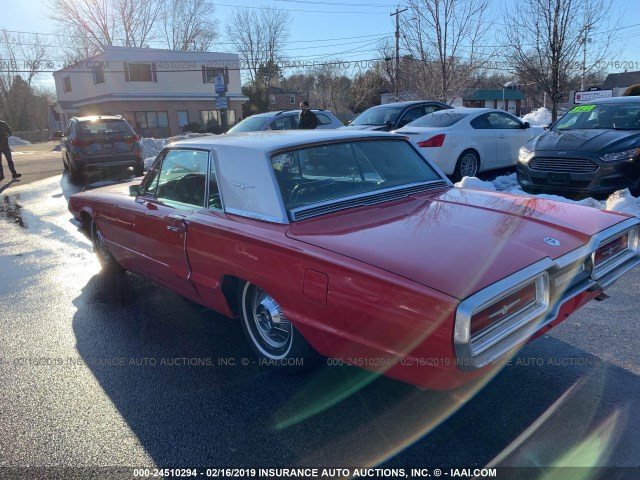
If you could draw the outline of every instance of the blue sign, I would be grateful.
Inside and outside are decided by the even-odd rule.
[[[225,79],[223,75],[220,75],[215,77],[215,92],[218,93],[223,93],[226,91],[225,84]]]
[[[217,97],[216,100],[216,107],[218,110],[227,109],[228,107],[228,101],[227,97]]]

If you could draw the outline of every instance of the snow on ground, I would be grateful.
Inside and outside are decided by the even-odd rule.
[[[168,138],[162,138],[158,139],[145,137],[141,138],[141,143],[142,155],[144,159],[145,170],[149,169],[156,157],[165,145],[177,141],[195,137],[213,135],[209,133],[199,133],[187,132],[187,133]]]
[[[551,123],[551,113],[547,108],[542,107],[537,109],[522,117],[522,120],[528,122],[532,126],[542,126]]]
[[[628,189],[624,189],[616,192],[609,196],[606,200],[600,201],[592,198],[588,198],[580,200],[573,200],[557,195],[539,194],[535,195],[536,197],[577,204],[600,209],[604,209],[628,214],[640,217],[640,199],[631,195]],[[465,177],[459,182],[454,185],[460,187],[494,191],[499,191],[522,195],[534,196],[523,191],[517,182],[516,173],[508,175],[500,176],[491,181],[484,181],[474,177]]]
[[[32,145],[31,144],[31,142],[27,141],[15,136],[10,136],[8,140],[9,146]]]

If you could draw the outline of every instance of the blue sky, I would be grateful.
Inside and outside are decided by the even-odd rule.
[[[216,50],[229,51],[230,46],[225,37],[224,28],[225,20],[236,6],[257,8],[268,5],[288,11],[292,20],[289,39],[284,52],[290,60],[300,62],[317,62],[339,59],[343,61],[364,61],[378,57],[376,44],[385,37],[393,41],[394,21],[390,15],[399,3],[389,0],[360,1],[356,0],[302,0],[240,1],[227,0],[220,2],[213,0],[216,7],[215,15],[220,25],[220,37]],[[637,6],[637,0],[616,0],[612,11],[602,13],[606,17],[621,17],[620,47],[612,49],[611,62],[622,62],[609,65],[609,71],[640,70],[640,44],[637,40],[640,35],[640,12]],[[6,5],[0,19],[0,28],[17,31],[48,33],[57,33],[54,24],[47,19],[47,0],[22,0]],[[491,7],[492,29],[489,36],[497,35],[504,26],[500,23],[502,4],[500,0],[493,0]],[[60,61],[59,55],[55,48],[50,48],[50,59]],[[159,42],[151,46],[164,47]],[[41,81],[47,81],[46,75]]]

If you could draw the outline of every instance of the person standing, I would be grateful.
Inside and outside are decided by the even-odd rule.
[[[12,178],[15,179],[21,177],[21,174],[17,173],[14,165],[8,139],[12,134],[12,130],[6,122],[0,120],[0,182],[5,178],[4,175],[2,165],[2,156],[4,153],[9,169],[12,174]]]
[[[309,108],[309,104],[307,101],[303,101],[300,103],[300,107],[299,124],[298,129],[314,129],[318,126],[318,121],[316,116]]]

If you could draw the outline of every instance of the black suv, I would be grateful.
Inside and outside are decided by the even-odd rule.
[[[427,100],[420,101],[409,101],[384,104],[372,107],[366,110],[359,115],[347,126],[342,128],[348,129],[388,131],[398,129],[423,116],[440,110],[454,108],[451,106],[442,102]]]
[[[64,169],[70,171],[72,181],[77,182],[81,180],[83,174],[90,170],[133,167],[135,176],[143,175],[144,165],[141,150],[140,139],[131,126],[122,116],[100,115],[98,116],[74,117],[69,121],[64,137],[60,132],[62,158]]]

